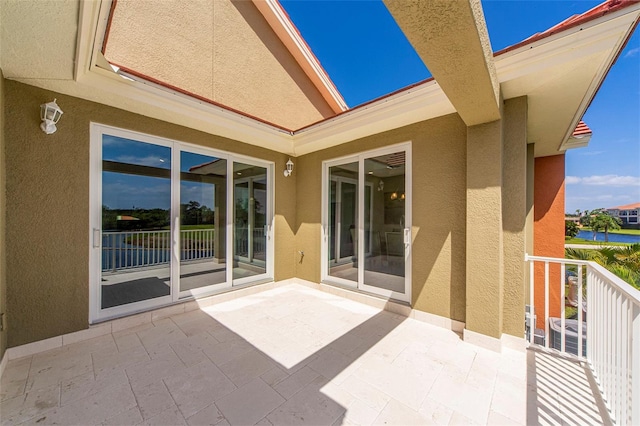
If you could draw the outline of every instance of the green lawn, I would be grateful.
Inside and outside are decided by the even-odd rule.
[[[611,234],[621,234],[636,235],[640,235],[640,229],[622,229],[620,230],[609,230],[610,235]],[[580,229],[580,230],[589,231],[591,231],[591,228],[585,227],[581,228]]]
[[[584,239],[576,238],[569,238],[565,237],[565,244],[574,244],[591,245],[604,246],[602,245],[613,246],[626,246],[631,245],[630,243],[610,242],[596,241]]]

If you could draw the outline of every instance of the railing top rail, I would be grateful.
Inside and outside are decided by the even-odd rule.
[[[525,261],[535,261],[550,262],[567,264],[576,265],[590,265],[592,262],[584,260],[571,259],[563,258],[557,258],[537,256],[532,256],[525,253]]]
[[[595,262],[590,262],[590,267],[592,267],[594,272],[595,272],[603,278],[611,282],[611,284],[624,294],[635,304],[640,306],[640,291],[605,268]]]
[[[166,230],[162,230],[147,230],[143,231],[133,230],[111,231],[103,231],[103,234],[107,235],[116,234],[124,234],[147,233],[167,233],[172,231]],[[201,229],[181,230],[180,233],[193,232],[203,232],[214,231],[214,228],[205,228]]]
[[[631,301],[637,305],[640,305],[640,290],[638,290],[602,266],[597,263],[592,261],[578,260],[562,258],[543,257],[539,256],[532,256],[525,254],[525,261],[539,261],[575,265],[585,265],[590,267],[595,272],[610,283],[614,287],[627,296]]]

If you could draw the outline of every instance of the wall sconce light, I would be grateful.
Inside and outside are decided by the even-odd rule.
[[[378,192],[380,192],[384,190],[384,184],[383,180],[380,180],[378,186]]]
[[[289,159],[286,164],[286,169],[284,172],[284,176],[287,177],[291,176],[291,175],[293,171],[294,164],[290,158]]]
[[[56,101],[58,99],[54,99],[54,101],[43,104],[40,105],[40,115],[42,122],[40,127],[44,133],[48,134],[52,134],[57,131],[56,125],[61,117],[63,112],[57,104]]]

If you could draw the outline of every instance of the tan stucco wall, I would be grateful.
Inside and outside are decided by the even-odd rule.
[[[527,97],[521,97],[504,101],[504,118],[503,181],[502,188],[504,279],[503,302],[503,325],[502,332],[520,337],[524,334],[525,269],[524,258],[526,247],[527,180]]]
[[[5,153],[5,144],[4,117],[5,111],[4,104],[5,83],[3,74],[0,68],[0,314],[6,314],[7,310],[6,297],[6,248],[5,244],[6,228],[6,176]],[[0,333],[0,360],[3,356],[7,345],[7,328],[5,327]]]
[[[465,320],[465,251],[466,143],[466,127],[458,115],[453,114],[361,139],[345,144],[299,157],[296,164],[297,184],[297,195],[296,250],[305,251],[303,263],[296,263],[296,277],[316,282],[320,280],[322,161],[408,141],[412,141],[413,189],[412,307],[421,310],[461,321]]]
[[[5,84],[6,129],[7,245],[7,302],[12,315],[9,319],[11,326],[8,343],[10,347],[86,328],[88,324],[89,202],[89,134],[91,121],[249,156],[275,162],[275,227],[275,280],[294,277],[295,271],[293,250],[295,215],[295,179],[282,176],[288,156],[275,152],[141,116],[132,113],[7,80]],[[39,128],[39,105],[55,98],[64,113],[55,134],[45,135]]]
[[[251,1],[219,0],[194,0],[186,1],[172,0],[156,1],[118,0],[105,53],[108,60],[164,82],[289,129],[297,129],[311,123],[333,115],[333,111]]]
[[[502,192],[502,121],[495,122],[469,127],[467,134],[467,195],[466,218],[467,225],[466,246],[467,261],[466,266],[467,281],[466,292],[466,326],[469,330],[496,338],[501,338],[503,302],[503,282],[504,276],[503,259]]]

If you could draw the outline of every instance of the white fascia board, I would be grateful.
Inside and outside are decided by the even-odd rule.
[[[587,134],[579,136],[573,136],[569,137],[565,143],[560,147],[560,151],[565,151],[571,149],[587,147],[589,143],[591,138],[591,134]]]
[[[354,109],[334,118],[325,120],[317,124],[294,133],[294,149],[297,156],[332,147],[364,137],[456,112],[453,106],[435,80],[379,100],[359,108]]]
[[[547,70],[557,65],[579,60],[599,52],[608,50],[610,52],[607,58],[598,69],[594,76],[588,89],[585,93],[558,147],[559,151],[586,146],[591,137],[578,140],[572,137],[575,128],[585,112],[588,106],[625,41],[628,37],[640,15],[640,1],[628,7],[542,39],[509,52],[497,56],[495,62],[499,82],[504,83],[528,75]],[[523,93],[513,94],[513,97],[527,94],[527,90],[523,88]]]
[[[584,25],[572,28],[495,57],[495,63],[499,82],[503,83],[520,77],[564,63],[585,57],[609,48],[629,32],[633,22],[637,19],[640,7],[640,2],[637,6],[629,7],[614,14],[605,16],[586,23]]]

